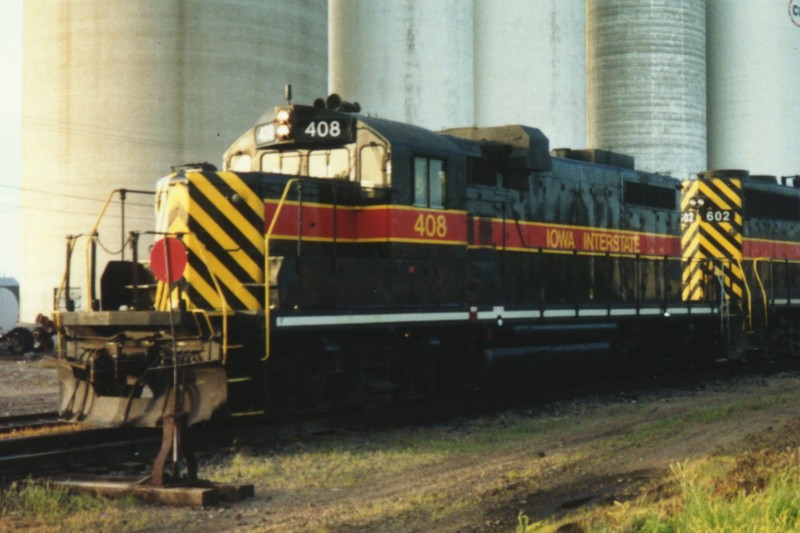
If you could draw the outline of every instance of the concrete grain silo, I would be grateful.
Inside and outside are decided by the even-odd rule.
[[[283,100],[283,85],[292,82],[296,99],[308,101],[327,92],[327,13],[325,1],[198,0],[189,2],[150,0],[107,1],[27,0],[24,7],[23,126],[23,227],[22,320],[31,320],[38,312],[49,312],[64,270],[66,235],[89,232],[109,190],[119,188],[151,190],[158,177],[168,174],[172,165],[206,160],[219,166],[224,150],[268,108]],[[127,195],[126,229],[147,228],[153,213],[151,196]],[[103,249],[113,252],[120,250],[119,204],[111,205],[106,222],[98,228]],[[72,285],[85,291],[84,237],[74,252]]]
[[[706,137],[706,73],[705,0],[587,0],[587,123],[589,146],[621,152],[635,156],[637,168],[668,174],[681,179],[706,168],[707,160]]]
[[[800,150],[797,143],[800,138],[800,100],[797,89],[800,85],[800,1],[776,0],[708,0],[708,112],[709,168],[745,168],[756,174],[783,175],[800,175]]]
[[[473,35],[472,0],[329,0],[330,35],[329,88],[347,100],[360,102],[363,112],[434,129],[473,124]]]
[[[475,121],[478,126],[492,126],[516,123],[539,127],[549,138],[551,147],[584,147],[586,143],[586,79],[585,0],[474,0],[475,104]]]

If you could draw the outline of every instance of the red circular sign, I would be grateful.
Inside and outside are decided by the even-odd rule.
[[[155,242],[150,255],[150,266],[151,270],[158,280],[165,282],[176,282],[182,277],[187,263],[187,254],[186,249],[182,242],[176,238],[168,237]]]

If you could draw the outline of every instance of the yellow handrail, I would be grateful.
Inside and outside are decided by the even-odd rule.
[[[228,345],[228,315],[229,307],[222,290],[217,277],[211,268],[207,266],[207,271],[209,274],[221,303],[222,319],[222,363],[225,364],[227,359]],[[206,254],[205,246],[198,240],[196,240],[197,245],[197,249],[203,263],[208,266],[209,264]],[[198,313],[204,315],[211,330],[213,330],[207,310],[199,309],[192,309],[191,313]],[[193,233],[177,232],[175,233],[163,233],[165,237],[195,236]],[[172,302],[172,295],[169,291],[166,295],[167,301]]]
[[[86,253],[87,296],[84,307],[86,311],[92,311],[92,304],[94,300],[94,285],[91,278],[91,259],[90,252],[92,242],[97,241],[97,230],[115,194],[120,194],[124,203],[124,198],[123,194],[131,193],[140,194],[155,194],[151,191],[138,190],[130,189],[113,189],[109,194],[91,230],[88,235],[89,239],[87,243]],[[124,249],[125,243],[121,243]]]
[[[770,258],[764,257],[754,259],[753,264],[753,268],[756,279],[758,284],[761,291],[764,304],[764,325],[768,327],[768,312],[767,297],[765,289],[760,275],[757,267],[757,263],[762,260],[767,260]]]
[[[228,348],[228,305],[217,278],[214,274],[211,268],[207,268],[219,297],[222,307],[223,329],[222,360],[223,365],[226,364]],[[205,254],[205,247],[198,241],[200,254],[205,265],[210,265]]]
[[[270,324],[271,320],[270,307],[270,262],[269,243],[278,219],[291,187],[295,182],[299,182],[300,178],[292,178],[287,181],[281,197],[264,238],[264,285],[265,289],[264,302],[265,326],[265,354],[260,360],[265,361],[270,357]]]
[[[87,291],[84,307],[86,311],[92,311],[92,303],[94,300],[94,288],[91,277],[91,258],[90,253],[91,247],[91,243],[97,239],[97,230],[104,216],[106,211],[112,200],[114,195],[120,190],[115,188],[108,196],[91,230],[88,235],[89,239],[87,242],[86,251],[86,269]]]
[[[752,331],[752,295],[747,282],[742,263],[740,259],[734,258],[740,270],[742,277],[743,283],[747,296],[747,319],[748,331]]]
[[[56,327],[58,352],[62,353],[62,321],[61,312],[59,308],[59,304],[61,297],[64,293],[67,283],[67,276],[70,268],[66,268],[53,303],[53,311]],[[69,238],[68,247],[67,262],[69,263],[77,241],[79,236],[70,235]],[[69,298],[69,294],[65,294],[65,303]]]

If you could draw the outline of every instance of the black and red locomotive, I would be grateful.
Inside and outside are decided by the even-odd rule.
[[[335,96],[311,106],[279,104],[225,152],[223,172],[206,165],[187,166],[160,180],[156,193],[156,234],[182,242],[187,267],[177,282],[158,281],[138,260],[109,262],[100,279],[100,297],[88,286],[87,310],[57,310],[59,333],[58,360],[64,416],[99,424],[157,425],[161,420],[179,375],[183,402],[192,423],[215,415],[246,416],[380,404],[436,394],[446,389],[478,386],[486,376],[506,368],[536,368],[556,363],[568,374],[577,364],[645,365],[655,360],[681,364],[756,354],[791,353],[795,347],[800,299],[800,235],[794,228],[800,215],[800,190],[737,171],[706,173],[682,183],[672,177],[635,170],[631,157],[600,150],[550,150],[548,139],[539,130],[522,126],[453,129],[439,132],[359,114],[359,109]]]

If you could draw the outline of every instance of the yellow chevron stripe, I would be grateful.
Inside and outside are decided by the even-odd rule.
[[[215,220],[202,209],[199,205],[195,204],[192,209],[191,215],[209,234],[224,250],[234,250],[230,252],[220,252],[227,254],[245,270],[253,282],[259,283],[263,282],[263,268],[258,264],[246,253],[242,250],[238,249],[239,245],[219,226]],[[263,241],[262,239],[260,252],[263,254]]]
[[[714,241],[710,241],[702,236],[699,236],[698,240],[702,246],[709,250],[711,254],[710,258],[723,259],[726,257],[720,249],[715,245],[718,244]]]
[[[253,212],[263,221],[264,217],[264,202],[235,172],[219,172],[218,175],[234,190],[238,193]],[[259,239],[263,244],[263,240]]]
[[[699,222],[696,222],[682,232],[681,238],[682,256],[685,258],[689,258],[694,257],[697,253],[697,249],[699,245],[698,239],[699,233]]]
[[[217,188],[210,183],[206,177],[200,174],[193,174],[193,181],[201,193],[207,197],[211,202],[218,206],[226,205],[229,209],[220,209],[226,213],[228,219],[237,227],[254,247],[260,248],[263,253],[263,235],[257,228],[253,228],[249,223],[230,202],[228,198],[221,194]],[[195,205],[192,207],[196,208],[199,206]],[[263,212],[261,217],[263,220]]]
[[[700,259],[702,256],[699,249],[699,239],[694,239],[689,246],[685,247],[681,258],[685,260]]]
[[[226,266],[217,257],[207,251],[204,255],[199,248],[201,245],[192,237],[190,248],[198,257],[206,257],[207,266],[214,274],[218,281],[228,289],[235,295],[242,300],[248,309],[258,309],[261,307],[257,299],[246,289],[241,285],[241,281],[232,274]],[[221,301],[217,294],[215,289],[209,285],[199,276],[195,280],[193,277],[191,283],[208,302],[214,302],[213,306],[217,308],[221,307]],[[207,297],[213,292],[213,298]]]
[[[186,233],[184,240],[190,254],[198,258],[206,258],[208,268],[213,272],[218,281],[245,303],[248,308],[256,309],[261,307],[257,299],[230,272],[218,259],[205,250],[197,237],[189,233],[189,216],[225,249],[237,250],[231,253],[231,260],[236,261],[256,283],[263,279],[263,270],[245,252],[238,250],[239,246],[197,203],[191,202],[188,186],[184,184],[174,184],[170,190],[165,211],[169,214],[169,233]],[[202,274],[188,265],[184,277],[187,284],[212,307],[219,308],[222,304],[221,299],[214,286],[206,281]],[[247,205],[263,219],[263,205],[258,197],[234,173],[224,173],[222,177],[235,186]],[[230,201],[200,173],[191,173],[186,175],[210,201],[218,204],[230,205]],[[256,248],[263,253],[263,240],[257,230],[242,217],[235,209],[231,208],[231,223],[235,224]],[[160,309],[168,309],[169,300],[164,287],[160,283],[157,292],[157,301]],[[184,290],[183,297],[191,310],[194,306],[189,296]],[[173,292],[173,303],[177,305],[177,292]]]
[[[744,283],[742,270],[734,263],[726,263],[724,269],[717,264],[715,264],[714,271],[715,275],[723,276],[725,287],[737,297],[741,297],[744,292]]]
[[[686,180],[682,182],[682,186],[683,192],[681,198],[681,211],[686,211],[689,207],[689,200],[697,194],[698,180]]]
[[[222,307],[222,303],[218,293],[217,293],[216,288],[208,284],[203,277],[192,268],[187,268],[187,272],[191,275],[193,281],[191,282],[192,287],[202,298],[208,302],[210,306],[217,309]]]
[[[705,228],[712,239],[717,249],[724,249],[726,253],[713,256],[720,258],[724,257],[729,258],[735,258],[742,259],[741,242],[740,240],[738,249],[720,234],[715,227],[710,225]],[[711,242],[711,241],[701,235],[700,240],[706,245]]]
[[[703,259],[692,259],[684,263],[684,267],[682,275],[683,286],[682,297],[684,301],[702,301],[705,295],[704,290],[704,282],[707,262]]]
[[[733,203],[735,207],[742,208],[741,184],[739,180],[730,180],[730,184],[738,188],[735,190],[731,189],[726,181],[722,180],[713,180],[714,185],[718,187]]]
[[[716,192],[711,189],[704,183],[700,185],[702,194],[708,198],[716,206],[721,209],[732,210],[736,206],[731,206],[726,200],[719,196]]]
[[[186,184],[175,184],[169,190],[166,205],[161,208],[165,216],[160,217],[160,231],[174,234],[179,233],[188,233],[185,204],[187,193]],[[179,305],[178,295],[179,291],[177,286],[173,286],[172,294],[167,294],[165,283],[157,282],[155,308],[164,311],[169,310],[169,299],[172,299],[173,308],[177,309]],[[191,284],[193,274],[188,265],[183,277],[187,284]],[[191,310],[194,306],[184,290],[182,297],[187,303],[187,308]],[[184,244],[189,248],[186,240],[190,237],[187,235],[184,240]]]
[[[696,287],[702,282],[703,278],[703,274],[702,270],[697,270],[690,273],[685,271],[686,276],[683,277],[685,278],[683,281],[685,287]]]
[[[223,305],[221,299],[215,287],[207,282],[204,277],[189,264],[187,267],[186,279],[188,284],[205,300],[214,308],[219,308]],[[185,244],[192,254],[200,258],[205,257],[201,249],[202,245],[196,236],[189,234],[185,239]],[[208,264],[204,266],[208,269]]]
[[[726,234],[732,237],[737,244],[741,250],[742,238],[742,234],[734,224],[730,222],[720,222],[719,225],[719,229]]]
[[[694,281],[690,284],[684,286],[682,293],[682,299],[685,301],[702,301],[705,296],[704,288],[702,284],[702,279]]]

